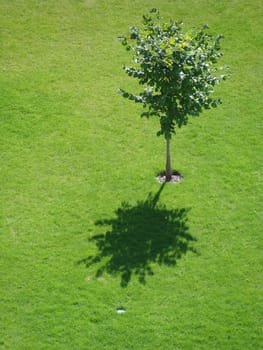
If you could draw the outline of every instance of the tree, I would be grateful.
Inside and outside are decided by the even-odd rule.
[[[170,141],[177,128],[187,124],[189,116],[197,116],[205,109],[215,107],[221,103],[220,99],[211,97],[215,86],[228,76],[227,71],[228,67],[217,67],[218,60],[222,55],[220,43],[223,36],[219,35],[214,37],[208,33],[208,26],[204,25],[200,29],[194,28],[187,32],[183,32],[183,24],[179,22],[165,22],[156,9],[152,9],[149,14],[143,16],[143,24],[141,28],[131,26],[129,37],[123,35],[119,37],[122,43],[133,55],[133,66],[122,66],[128,75],[137,79],[144,88],[140,94],[134,94],[119,88],[118,92],[125,98],[137,103],[141,103],[146,110],[140,116],[145,117],[158,116],[160,123],[160,129],[157,133],[158,136],[164,135],[166,142],[166,182],[171,180],[172,172],[170,150]]]

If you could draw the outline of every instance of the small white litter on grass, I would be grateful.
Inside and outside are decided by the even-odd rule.
[[[122,308],[117,308],[116,311],[118,313],[122,313],[126,312],[126,309]]]

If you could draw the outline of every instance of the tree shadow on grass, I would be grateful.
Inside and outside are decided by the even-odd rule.
[[[158,202],[161,193],[165,185],[165,182],[154,196],[151,192],[145,201],[138,201],[135,207],[125,202],[117,209],[115,218],[97,221],[95,224],[99,226],[110,226],[110,229],[104,234],[96,235],[90,239],[96,244],[98,251],[96,255],[85,258],[78,262],[79,264],[83,263],[88,267],[98,263],[99,267],[95,277],[101,276],[104,272],[121,275],[121,287],[127,287],[133,273],[137,275],[141,283],[146,283],[146,275],[154,275],[151,265],[155,263],[162,265],[174,266],[179,258],[189,250],[195,251],[190,243],[195,240],[188,231],[187,220],[187,214],[189,210],[184,208],[178,209],[168,210],[165,205]]]

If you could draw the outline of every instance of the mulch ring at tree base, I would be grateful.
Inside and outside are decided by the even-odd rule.
[[[177,183],[183,180],[183,176],[177,171],[173,171],[171,178],[171,180],[166,182],[173,183]],[[166,181],[166,177],[165,172],[160,172],[162,173],[158,174],[156,178],[159,183],[165,183]]]

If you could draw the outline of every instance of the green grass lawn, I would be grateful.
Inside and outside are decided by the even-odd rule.
[[[262,330],[262,185],[260,181],[262,172],[262,1],[146,0],[45,0],[0,0],[1,11],[2,45],[1,55],[0,184],[1,281],[0,310],[1,325],[0,349],[21,350],[74,349],[78,350],[169,349],[187,350],[214,349],[257,350],[263,347]],[[183,20],[186,27],[208,23],[212,32],[224,34],[224,62],[232,68],[233,76],[216,90],[224,105],[191,120],[188,126],[178,131],[172,143],[172,165],[185,176],[180,184],[160,186],[154,176],[165,167],[165,139],[155,137],[159,120],[140,120],[141,107],[121,98],[116,92],[119,87],[133,89],[136,85],[122,71],[122,64],[129,62],[130,58],[118,41],[117,36],[128,31],[129,26],[140,24],[142,14],[156,6],[164,17]],[[118,306],[127,309],[123,315],[116,312]]]

